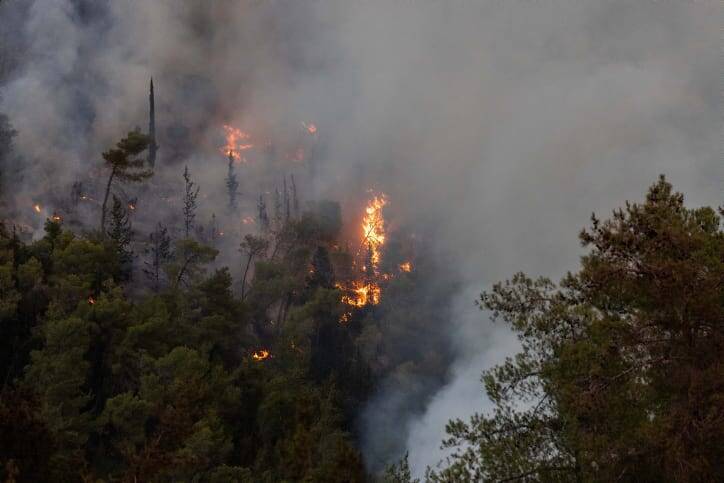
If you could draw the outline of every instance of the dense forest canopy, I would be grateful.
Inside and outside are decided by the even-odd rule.
[[[609,1],[505,2],[235,0],[225,1],[0,0],[0,481],[257,482],[717,481],[724,472],[724,237],[718,52],[719,17],[708,2]]]

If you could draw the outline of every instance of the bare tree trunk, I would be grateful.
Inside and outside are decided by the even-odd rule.
[[[100,224],[101,236],[104,239],[106,234],[105,231],[105,224],[107,204],[108,199],[113,179],[115,175],[115,168],[111,170],[111,172],[107,184],[103,202],[102,207],[101,220]]]

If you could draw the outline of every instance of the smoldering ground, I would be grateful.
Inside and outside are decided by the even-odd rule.
[[[6,0],[0,3],[3,79],[0,108],[18,131],[13,162],[3,183],[12,186],[13,200],[5,209],[40,226],[31,204],[61,197],[70,185],[99,164],[99,154],[129,129],[146,123],[148,78],[156,79],[160,152],[159,179],[177,179],[186,163],[208,197],[201,216],[222,215],[220,189],[226,160],[216,152],[221,123],[229,122],[262,136],[295,140],[301,121],[315,121],[321,136],[319,185],[306,196],[344,199],[371,186],[388,194],[399,222],[436,228],[425,231],[464,289],[451,301],[437,343],[457,358],[447,369],[447,383],[424,381],[397,372],[383,385],[361,418],[362,436],[371,469],[376,470],[408,449],[417,474],[441,457],[438,448],[444,421],[486,407],[477,374],[516,346],[503,328],[493,327],[471,305],[476,291],[519,270],[556,277],[575,267],[580,252],[575,235],[593,210],[604,214],[627,199],[637,199],[660,172],[665,174],[693,205],[721,203],[724,177],[720,148],[720,62],[717,49],[721,4],[712,0],[673,2],[586,1],[440,2],[432,1],[249,1],[229,2]],[[247,172],[240,189],[249,196],[268,189]]]

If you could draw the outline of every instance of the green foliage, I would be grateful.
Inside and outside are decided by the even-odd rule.
[[[573,481],[713,481],[722,471],[724,431],[722,360],[724,308],[721,283],[724,278],[724,238],[717,215],[711,208],[685,209],[682,197],[662,178],[649,191],[644,204],[628,204],[603,223],[593,216],[591,228],[580,233],[583,245],[590,248],[578,273],[566,276],[558,287],[546,279],[533,280],[521,274],[481,295],[480,304],[517,331],[523,351],[482,375],[486,391],[495,408],[490,415],[474,415],[468,423],[455,419],[446,426],[450,437],[443,445],[455,450],[446,467],[427,476],[434,481],[530,480]]]
[[[207,270],[218,252],[192,239],[177,240],[172,254],[165,234],[158,261],[170,283],[151,292],[130,296],[121,268],[124,216],[113,217],[108,238],[75,235],[51,220],[46,226],[46,237],[26,246],[4,232],[0,238],[0,285],[3,307],[1,354],[6,387],[0,394],[0,437],[6,450],[0,458],[6,477],[21,481],[96,481],[364,481],[362,461],[346,428],[352,424],[344,415],[345,396],[333,388],[331,378],[349,365],[346,360],[350,339],[336,322],[340,312],[339,292],[325,288],[307,294],[306,276],[318,238],[306,238],[301,227],[290,221],[288,234],[274,261],[265,259],[268,238],[247,238],[244,248],[258,258],[251,297],[243,301],[235,295],[229,269]],[[310,364],[323,351],[335,354],[336,362],[322,374]],[[287,314],[301,326],[280,322],[275,331],[266,332],[267,314]],[[314,327],[328,327],[343,344],[314,341]],[[263,362],[254,361],[250,354],[265,346],[273,355]],[[44,441],[28,452],[31,434]]]
[[[105,224],[108,198],[114,181],[118,180],[124,183],[139,183],[153,176],[153,170],[144,168],[145,160],[140,154],[147,149],[151,141],[149,137],[138,130],[133,130],[116,144],[116,147],[104,152],[102,156],[109,171],[109,175],[101,208],[101,217],[100,228],[101,234],[105,236]]]

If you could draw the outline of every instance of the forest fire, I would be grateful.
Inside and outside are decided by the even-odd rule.
[[[271,356],[270,352],[264,349],[263,349],[256,351],[252,352],[251,356],[254,361],[259,362],[267,359]]]
[[[239,129],[229,125],[224,125],[223,128],[226,133],[226,145],[219,149],[225,156],[229,156],[236,161],[242,160],[240,152],[254,147],[249,141],[251,135]]]
[[[381,296],[381,288],[377,283],[370,281],[366,282],[352,281],[348,287],[339,286],[337,287],[348,293],[342,295],[341,301],[345,304],[359,308],[363,307],[369,304],[374,305],[379,304]]]
[[[387,274],[379,275],[379,265],[382,255],[381,251],[386,239],[384,221],[382,210],[387,203],[385,194],[374,195],[366,205],[361,226],[361,233],[362,237],[360,251],[365,253],[364,262],[357,266],[362,266],[359,280],[353,280],[347,283],[337,283],[336,287],[344,292],[340,300],[344,303],[355,308],[362,308],[368,305],[378,305],[381,299],[382,288],[378,282],[379,278],[384,281],[389,280]],[[345,322],[349,320],[349,316],[343,315],[339,322]]]
[[[372,265],[371,269],[376,272],[381,258],[381,248],[385,241],[386,237],[384,225],[384,219],[381,211],[388,202],[384,193],[378,196],[376,194],[368,203],[365,209],[365,214],[362,223],[362,246],[366,248],[370,253],[369,257]]]

